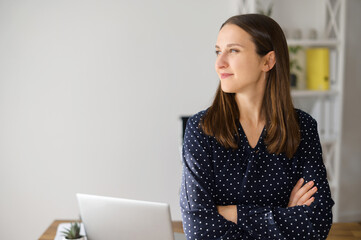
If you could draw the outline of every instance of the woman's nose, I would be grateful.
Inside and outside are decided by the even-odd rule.
[[[228,63],[226,55],[225,55],[221,53],[220,53],[217,58],[216,62],[215,66],[216,64],[216,68],[224,68],[228,67]]]

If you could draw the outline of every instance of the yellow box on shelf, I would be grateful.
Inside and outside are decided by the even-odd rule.
[[[329,48],[308,48],[306,51],[306,58],[307,80],[307,89],[312,90],[329,90],[330,85],[329,80]]]

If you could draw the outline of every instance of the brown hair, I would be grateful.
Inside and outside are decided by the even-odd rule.
[[[238,26],[250,34],[255,45],[257,54],[262,57],[271,51],[275,52],[276,62],[274,66],[268,73],[265,92],[262,105],[262,109],[265,113],[266,117],[266,134],[265,142],[268,152],[277,154],[284,153],[289,159],[294,155],[300,142],[300,133],[297,114],[294,108],[290,92],[289,78],[290,78],[289,56],[287,44],[285,37],[281,28],[273,19],[264,15],[256,14],[245,14],[231,17],[226,22],[222,24],[221,29],[227,24],[233,24]],[[238,144],[235,136],[237,133],[237,121],[239,121],[239,110],[235,98],[235,93],[227,93],[223,92],[219,84],[214,100],[201,122],[201,126],[203,130],[207,135],[214,136],[220,144],[227,148],[238,149]]]

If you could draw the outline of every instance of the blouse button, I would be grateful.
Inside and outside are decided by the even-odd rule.
[[[254,152],[257,153],[259,152],[259,149],[258,149]]]

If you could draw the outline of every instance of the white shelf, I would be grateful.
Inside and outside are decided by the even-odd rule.
[[[292,90],[291,92],[291,96],[294,97],[319,97],[334,96],[338,94],[338,91],[336,90],[328,90],[324,91],[312,90]]]
[[[294,46],[313,47],[332,47],[336,48],[338,46],[339,42],[339,41],[335,39],[317,40],[299,40],[289,39],[287,40],[288,46]]]

